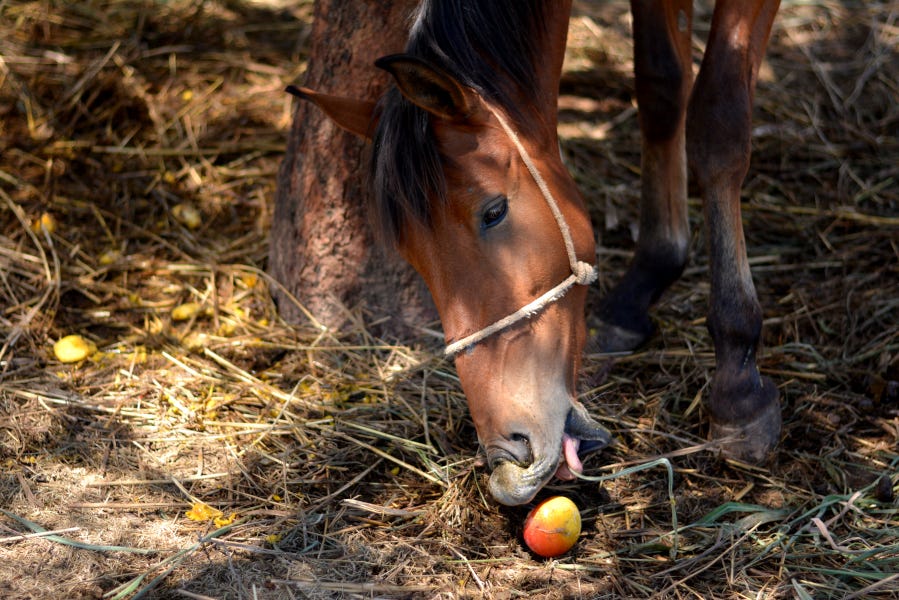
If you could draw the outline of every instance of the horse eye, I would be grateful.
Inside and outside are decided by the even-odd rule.
[[[486,230],[495,226],[502,222],[508,211],[508,201],[506,197],[500,196],[484,210],[482,217],[482,228]]]

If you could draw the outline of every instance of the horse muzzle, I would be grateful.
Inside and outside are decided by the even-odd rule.
[[[576,447],[582,442],[592,450],[597,450],[606,446],[611,442],[612,436],[607,430],[589,416],[583,406],[574,401],[565,421],[564,430],[552,439],[547,441],[545,448],[529,446],[529,456],[525,457],[519,452],[513,452],[503,449],[488,449],[488,460],[493,470],[489,480],[488,489],[495,500],[503,505],[514,506],[530,502],[541,488],[558,472],[566,468],[569,473],[580,472],[580,462],[570,449],[572,444]]]

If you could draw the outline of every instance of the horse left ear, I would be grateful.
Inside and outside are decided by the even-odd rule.
[[[297,97],[311,102],[317,106],[337,125],[345,130],[365,138],[370,141],[376,125],[374,117],[375,109],[375,103],[351,98],[320,93],[308,88],[290,85],[286,88],[287,92]]]
[[[421,108],[439,117],[452,121],[464,120],[471,116],[477,106],[473,93],[449,74],[421,59],[405,54],[397,54],[383,57],[374,62],[376,66],[389,72],[393,77],[399,90],[407,99]]]

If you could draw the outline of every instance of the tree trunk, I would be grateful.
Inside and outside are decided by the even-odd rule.
[[[368,205],[368,142],[338,128],[310,103],[297,100],[285,157],[279,170],[270,243],[269,272],[285,289],[272,289],[282,317],[291,322],[301,322],[305,317],[297,301],[321,323],[336,330],[347,324],[347,309],[364,308],[367,322],[380,322],[374,333],[391,338],[407,338],[417,326],[436,319],[436,312],[421,278],[392,250],[377,246],[366,210]],[[389,77],[372,65],[377,57],[403,51],[408,33],[409,17],[416,4],[415,0],[376,0],[345,2],[338,0],[317,0],[305,86],[319,91],[375,101],[386,89]]]

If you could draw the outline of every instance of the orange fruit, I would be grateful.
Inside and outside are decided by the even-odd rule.
[[[565,553],[576,543],[581,530],[581,519],[579,511],[575,503],[565,496],[555,496],[543,501],[530,511],[525,521],[523,536],[528,547],[537,554],[543,557],[555,557]]]

